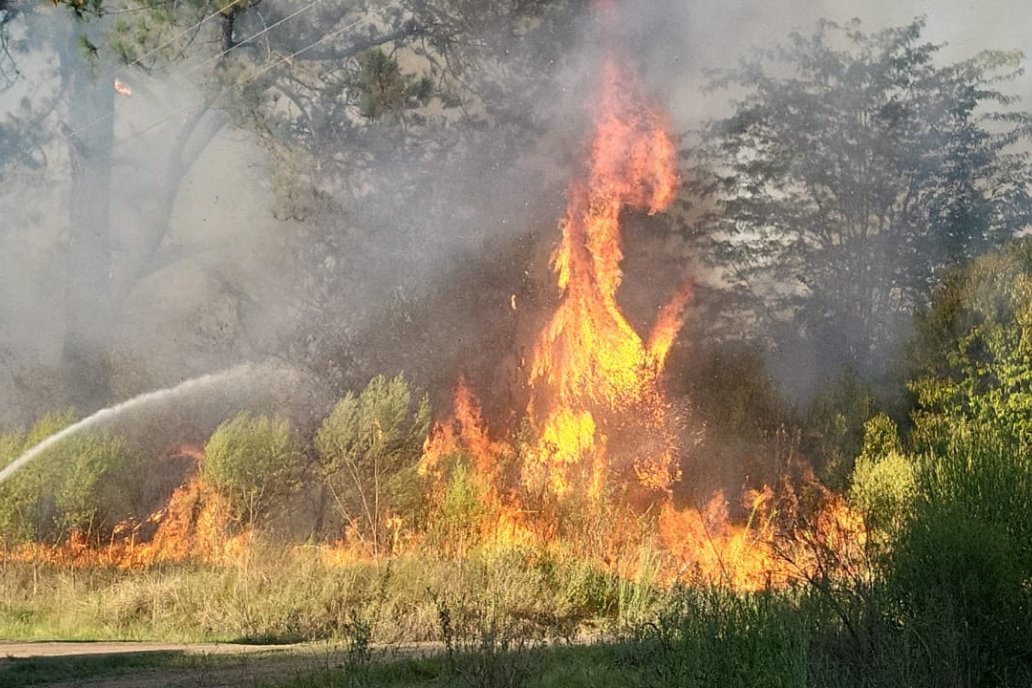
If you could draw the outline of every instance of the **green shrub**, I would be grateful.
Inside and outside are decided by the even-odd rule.
[[[430,543],[447,553],[465,553],[479,541],[481,528],[486,514],[483,497],[468,467],[468,461],[463,457],[457,457],[448,473],[446,486],[434,513],[434,517],[429,529],[428,536]]]
[[[859,459],[853,482],[853,502],[895,525],[899,535],[892,544],[886,576],[891,597],[899,602],[902,627],[920,641],[927,669],[962,678],[964,685],[1008,685],[1007,675],[1028,677],[1027,649],[1032,642],[1032,474],[1032,252],[1032,241],[1025,237],[950,273],[927,312],[917,317],[916,334],[909,351],[912,379],[909,385],[915,401],[907,455],[901,451],[886,423],[876,418],[868,427],[869,445]]]
[[[864,447],[855,465],[850,493],[850,501],[865,517],[871,531],[886,535],[897,534],[906,523],[911,514],[916,494],[916,486],[913,461],[903,453],[894,423],[885,414],[879,414],[865,424],[865,433]]]
[[[302,452],[288,420],[279,417],[255,416],[243,413],[219,426],[206,445],[206,457],[202,469],[205,482],[227,498],[234,517],[243,523],[257,524],[268,519],[274,509],[299,488],[302,468]]]
[[[411,525],[418,519],[421,506],[418,477],[415,472],[429,428],[430,418],[429,402],[425,397],[415,404],[407,383],[401,375],[388,381],[384,376],[376,376],[358,396],[349,393],[337,403],[318,431],[316,443],[323,481],[331,494],[340,524],[361,527],[361,533],[369,538],[377,551],[388,543],[385,534],[385,520],[392,516],[400,516]]]
[[[56,542],[65,539],[76,529],[94,542],[103,539],[117,522],[135,513],[140,501],[140,466],[121,437],[85,432],[61,442],[26,465],[0,486],[0,539],[10,544],[32,540]],[[45,415],[27,434],[16,432],[0,437],[0,466],[6,465],[42,441],[73,423],[76,417],[70,412]]]

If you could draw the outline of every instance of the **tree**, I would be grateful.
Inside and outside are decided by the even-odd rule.
[[[183,31],[176,42],[172,15],[157,5],[138,6],[123,14],[134,19],[110,20],[102,3],[69,3],[75,15],[61,9],[20,7],[10,28],[20,52],[30,53],[25,62],[34,66],[39,83],[25,90],[16,116],[0,125],[0,169],[6,193],[18,194],[23,184],[47,190],[67,184],[67,224],[50,256],[63,291],[58,308],[64,331],[60,365],[63,373],[65,398],[84,412],[111,402],[108,357],[121,306],[136,284],[161,263],[159,251],[168,232],[174,199],[185,173],[219,127],[210,127],[209,102],[187,116],[168,155],[162,188],[146,195],[150,214],[130,228],[119,223],[112,198],[119,186],[120,163],[117,154],[123,151],[115,137],[116,92],[113,79],[136,67],[152,68],[191,37]],[[128,31],[134,36],[135,58],[120,41]],[[24,374],[16,362],[9,362],[12,379]],[[178,11],[184,17],[197,8],[184,5]],[[25,235],[35,223],[30,220],[20,224]]]
[[[384,541],[385,518],[398,515],[397,510],[407,491],[419,488],[415,469],[429,429],[430,415],[429,401],[424,397],[415,405],[407,383],[400,375],[390,381],[381,375],[374,378],[358,396],[350,392],[339,401],[318,432],[316,442],[323,480],[345,525],[360,526],[359,535],[369,535],[374,553],[388,544]]]
[[[254,526],[260,525],[270,517],[274,509],[299,488],[302,469],[302,452],[288,420],[242,413],[218,427],[206,445],[202,474],[205,482],[227,498],[234,517],[240,522]]]
[[[719,76],[713,86],[744,90],[731,115],[712,124],[708,150],[717,171],[718,217],[708,238],[727,287],[744,298],[769,332],[779,320],[792,322],[792,335],[836,366],[849,366],[865,377],[879,370],[917,307],[924,306],[944,270],[1001,243],[1032,222],[1030,154],[1011,145],[1030,136],[1032,117],[1027,113],[1002,110],[1015,99],[998,90],[1000,83],[1018,74],[1019,52],[987,51],[963,62],[941,66],[937,61],[940,46],[921,41],[923,18],[904,26],[865,34],[856,22],[843,26],[824,21],[812,36],[793,35],[788,45],[766,52]]]
[[[1026,453],[1032,450],[1032,239],[1021,238],[962,267],[949,272],[931,307],[917,316],[915,337],[908,350],[913,379],[909,386],[916,399],[913,434],[916,446],[924,450],[946,447],[955,433],[966,428],[975,433],[1003,437]]]

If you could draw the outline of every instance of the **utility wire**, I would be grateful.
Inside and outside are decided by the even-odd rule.
[[[313,0],[312,2],[215,55],[201,63],[191,66],[183,73],[175,75],[174,78],[185,82],[190,75],[221,59],[237,47],[250,43],[293,18],[310,10],[326,0]],[[240,84],[241,88],[271,69],[367,20],[370,15],[366,16],[325,36],[313,43],[265,68]],[[180,32],[160,45],[131,62],[129,66],[139,65],[141,61],[161,50],[180,38],[197,29],[212,18],[220,15],[223,10],[239,1],[235,0],[223,8],[205,17],[190,27]],[[70,128],[69,135],[80,135],[114,116],[114,112],[108,112],[78,127]],[[189,109],[189,105],[178,110],[137,132],[127,137],[114,141],[116,143],[133,138],[176,116]],[[17,165],[31,157],[32,149],[26,149],[11,165]],[[386,10],[399,5],[401,0],[396,0],[382,9]]]
[[[367,15],[324,36],[310,44],[300,49],[282,57],[251,75],[235,86],[242,89],[273,69],[320,45],[369,20],[371,15]],[[191,106],[185,106],[131,134],[115,141],[115,144],[122,143],[144,134],[179,116],[189,110]],[[385,10],[400,5],[402,0],[397,0],[384,7]]]

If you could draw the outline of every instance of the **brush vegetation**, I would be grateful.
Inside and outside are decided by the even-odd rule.
[[[308,364],[327,373],[343,396],[314,426],[278,416],[245,414],[227,420],[206,439],[205,459],[178,475],[204,487],[190,514],[215,497],[229,506],[227,532],[242,548],[223,562],[200,556],[133,567],[65,565],[53,552],[100,549],[153,522],[172,495],[149,459],[124,436],[91,432],[66,440],[0,486],[0,638],[223,640],[254,642],[332,641],[346,650],[343,666],[284,683],[289,686],[676,686],[1015,687],[1032,683],[1032,238],[1012,238],[1032,222],[1030,153],[1011,144],[1028,141],[1032,114],[1004,110],[1015,101],[997,88],[1020,73],[1018,54],[992,51],[955,65],[938,65],[940,46],[922,42],[923,20],[908,25],[871,34],[832,23],[719,77],[714,85],[745,92],[688,158],[713,161],[712,170],[693,170],[713,203],[682,214],[699,224],[674,227],[726,276],[729,293],[700,296],[699,312],[720,311],[693,345],[674,348],[668,361],[670,397],[691,419],[672,503],[699,507],[716,490],[788,483],[804,465],[863,517],[863,556],[849,558],[817,541],[808,542],[816,566],[781,588],[745,591],[683,575],[662,580],[666,554],[642,537],[631,552],[619,550],[612,514],[577,500],[522,500],[553,519],[555,542],[548,547],[485,537],[499,510],[463,450],[441,457],[436,476],[419,473],[432,409],[414,381],[436,380],[435,372],[376,378],[345,393],[342,369],[377,367],[338,352],[342,331],[362,325],[382,339],[345,341],[379,363],[382,344],[419,318],[456,336],[431,299],[409,299],[399,286],[382,314],[316,333],[301,332],[305,350],[335,352]],[[308,98],[319,120],[343,122],[335,145],[365,156],[357,131],[374,119],[384,137],[421,151],[437,132],[418,110],[429,102],[435,84],[402,71],[394,55],[374,48],[353,53],[352,121],[336,114],[335,96]],[[319,288],[334,295],[366,274],[339,241],[389,227],[417,247],[417,230],[392,215],[345,232],[334,222],[345,206],[291,181],[289,218],[321,212],[328,229],[312,252]],[[765,361],[816,348],[837,353],[807,404],[792,404],[767,373]],[[311,132],[311,122],[263,128],[272,148],[301,156],[278,172],[287,176],[318,150],[327,188],[350,186],[350,155],[336,158],[331,139],[278,140],[276,131]],[[0,467],[77,418],[72,411],[45,415],[30,428],[0,436]],[[379,662],[379,646],[417,641],[437,642],[432,657]],[[407,21],[388,43],[436,35],[436,50],[456,45],[436,18],[423,28]],[[435,333],[398,344],[398,360],[422,358]],[[553,31],[565,12],[516,22],[531,32]],[[436,200],[414,224],[440,212],[460,222],[466,211]],[[395,182],[437,195],[430,172]],[[518,305],[508,280],[503,295],[491,308],[507,314]],[[78,386],[90,402],[111,386],[112,379]],[[484,120],[470,143],[506,138]],[[751,324],[762,333],[745,342],[726,333]],[[391,270],[418,275],[408,250]],[[516,456],[534,444],[528,430],[513,439]],[[903,331],[913,331],[901,361],[894,354]],[[318,303],[318,318],[339,317],[332,304]],[[505,478],[513,457],[496,456],[498,473]],[[538,81],[537,61],[527,60],[528,84]],[[460,103],[439,92],[442,108]]]
[[[292,544],[256,530],[246,556],[229,566],[160,565],[136,571],[62,569],[46,563],[6,560],[2,572],[0,635],[7,637],[138,638],[280,642],[328,639],[352,648],[346,668],[299,680],[289,685],[442,685],[821,686],[1021,686],[1032,680],[1032,455],[1023,421],[1032,412],[1024,386],[1014,383],[1028,375],[1032,304],[1032,242],[1025,240],[979,259],[953,276],[925,315],[911,348],[915,405],[902,425],[879,413],[864,422],[847,493],[871,532],[867,561],[844,578],[817,575],[784,589],[745,593],[708,585],[666,587],[655,577],[657,553],[643,546],[633,580],[615,574],[600,562],[544,550],[482,542],[477,533],[482,501],[460,458],[434,510],[391,486],[413,469],[428,416],[426,402],[417,402],[403,379],[376,378],[361,394],[344,397],[315,434],[314,475],[336,480],[326,488],[358,505],[376,495],[380,508],[427,518],[430,537],[414,552],[343,565],[327,561],[318,542]],[[270,499],[294,500],[302,450],[287,422],[241,416],[216,430],[208,451],[263,453],[277,489],[259,488],[268,477],[246,472],[216,488]],[[439,641],[442,656],[386,664],[368,659],[374,646],[420,640]],[[121,466],[125,444],[111,438],[78,443],[82,467]],[[4,486],[7,506],[22,503],[53,458]],[[729,423],[741,425],[741,404],[768,402],[756,394],[751,402],[727,391]],[[11,456],[32,440],[13,434],[2,441]],[[83,516],[71,508],[57,521],[48,510],[45,523],[78,523]],[[372,538],[375,512],[358,511],[358,521]],[[16,519],[3,522],[11,540],[27,535]],[[554,645],[594,636],[606,642],[574,648]],[[70,420],[47,418],[37,435]],[[84,491],[97,483],[77,476]],[[231,460],[217,469],[233,476]]]

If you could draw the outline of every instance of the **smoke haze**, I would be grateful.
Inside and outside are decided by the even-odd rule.
[[[116,97],[110,215],[112,268],[106,280],[117,304],[109,342],[114,368],[111,402],[244,361],[277,356],[302,364],[331,359],[340,388],[374,372],[404,369],[440,386],[454,378],[458,362],[528,327],[509,305],[512,292],[531,306],[548,302],[542,277],[564,203],[565,184],[583,141],[586,100],[597,53],[597,28],[582,14],[552,73],[540,75],[547,87],[516,101],[507,116],[532,120],[524,148],[508,151],[506,145],[461,145],[427,165],[386,137],[371,153],[357,193],[329,186],[319,169],[288,170],[255,130],[262,128],[217,107],[202,110],[214,46],[204,47],[199,56],[155,70],[115,69],[134,93]],[[60,365],[68,315],[66,263],[71,190],[63,140],[94,124],[76,120],[78,105],[61,89],[59,51],[40,47],[68,30],[68,12],[40,7],[10,29],[21,77],[0,94],[0,114],[39,124],[30,130],[53,139],[37,150],[1,137],[0,196],[0,399],[0,424],[28,423],[61,397]],[[686,132],[728,111],[729,94],[704,92],[707,70],[735,65],[753,47],[773,47],[794,30],[810,32],[820,17],[843,23],[857,16],[868,32],[927,16],[926,40],[948,44],[941,57],[957,61],[984,49],[1032,49],[1027,3],[1017,0],[974,2],[845,1],[625,2],[621,40],[642,64],[648,84],[669,110],[675,130]],[[299,49],[314,40],[296,23],[285,23],[275,36]],[[1024,76],[1006,90],[1032,101],[1032,79]],[[261,6],[282,17],[303,5],[278,8]],[[244,35],[262,25],[255,20],[239,29]],[[313,270],[310,246],[322,247]],[[338,351],[326,351],[328,338],[340,342]],[[294,173],[290,185],[277,177]],[[303,167],[315,158],[297,157]]]

